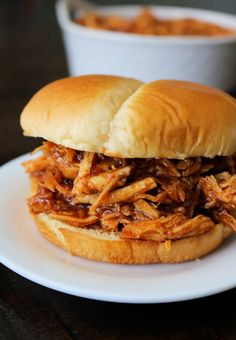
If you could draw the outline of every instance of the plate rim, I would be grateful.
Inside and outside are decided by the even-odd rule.
[[[15,264],[13,260],[3,255],[0,249],[0,261],[3,265],[19,275],[33,282],[51,289],[64,293],[79,297],[87,298],[102,301],[111,302],[140,304],[163,303],[167,303],[191,300],[205,297],[213,295],[232,289],[236,287],[236,281],[232,279],[226,284],[221,284],[216,286],[210,289],[208,288],[204,293],[202,290],[194,292],[188,293],[184,293],[178,294],[175,298],[171,297],[169,300],[167,296],[159,297],[161,296],[153,296],[152,298],[148,298],[144,296],[121,296],[116,294],[110,295],[105,296],[103,292],[87,290],[83,287],[77,287],[77,291],[69,285],[62,283],[53,281],[53,278],[44,277],[38,273],[34,272],[30,273],[26,266],[25,268],[24,263],[20,264]],[[0,166],[0,173],[9,167],[14,166],[12,167],[19,166],[21,162],[29,157],[33,157],[29,154],[31,153],[26,153],[15,158],[11,160]],[[22,173],[23,175],[23,168]]]

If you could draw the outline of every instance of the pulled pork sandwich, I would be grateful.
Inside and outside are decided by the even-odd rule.
[[[42,137],[46,140],[39,149],[41,154],[38,158],[25,162],[24,166],[31,179],[32,187],[32,195],[28,201],[29,210],[43,236],[54,244],[65,249],[72,254],[96,260],[117,263],[140,264],[162,262],[181,262],[201,257],[219,246],[224,239],[236,230],[236,162],[236,100],[222,91],[202,85],[188,82],[167,80],[156,81],[146,84],[133,79],[109,76],[93,75],[64,79],[51,83],[39,91],[30,101],[21,115],[21,124],[26,136]]]

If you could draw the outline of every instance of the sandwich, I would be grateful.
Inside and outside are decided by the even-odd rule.
[[[160,80],[147,83],[128,78],[104,75],[90,75],[61,79],[49,84],[34,95],[21,113],[21,125],[25,136],[40,137],[45,140],[37,150],[39,156],[24,163],[24,167],[30,178],[32,191],[28,203],[30,213],[42,235],[49,241],[72,254],[94,260],[122,264],[177,263],[199,258],[218,248],[223,241],[236,230],[236,99],[221,91],[198,83],[170,80]]]

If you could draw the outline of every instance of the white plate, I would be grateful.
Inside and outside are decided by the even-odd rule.
[[[25,201],[29,191],[28,179],[20,164],[31,156],[24,155],[6,164],[0,168],[0,198],[1,202],[0,211],[0,262],[17,273],[35,282],[47,287],[66,293],[82,297],[108,301],[134,303],[144,303],[171,302],[192,299],[210,295],[232,288],[236,286],[236,271],[235,267],[236,249],[236,236],[230,238],[218,249],[202,259],[181,264],[133,265],[115,265],[96,262],[68,255],[67,253],[46,241],[38,232],[28,214]]]

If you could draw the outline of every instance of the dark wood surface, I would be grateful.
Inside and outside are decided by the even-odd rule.
[[[0,339],[129,339],[236,339],[236,316],[235,307],[236,289],[213,296],[196,300],[177,303],[145,305],[130,305],[100,302],[71,296],[51,290],[31,282],[0,265]],[[23,137],[19,124],[19,116],[22,109],[33,93],[45,84],[57,78],[65,77],[67,73],[66,63],[59,31],[54,14],[54,1],[29,0],[13,1],[2,1],[0,3],[0,23],[1,27],[0,40],[0,77],[0,160],[1,164],[19,155],[31,150],[39,141]]]

